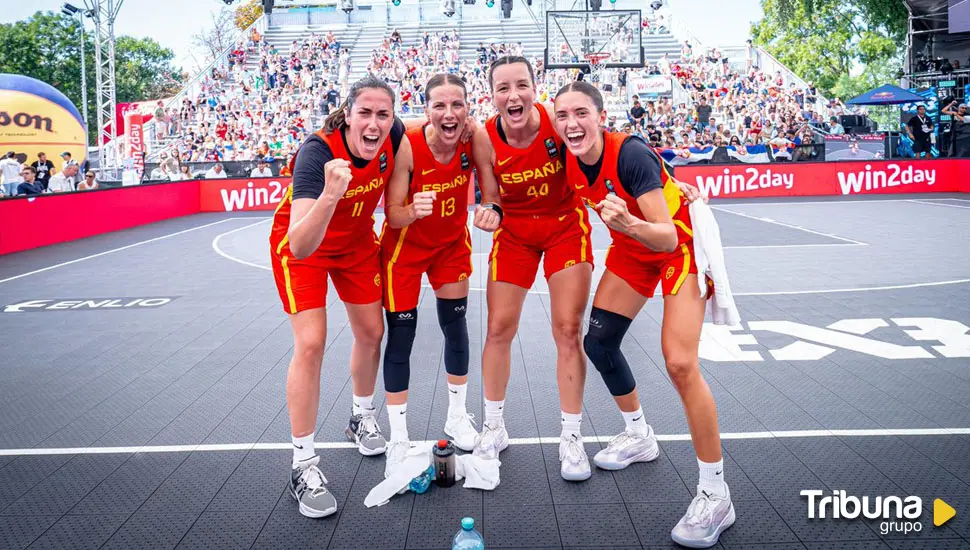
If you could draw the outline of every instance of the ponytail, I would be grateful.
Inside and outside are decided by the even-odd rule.
[[[369,75],[354,83],[351,87],[348,96],[336,110],[326,117],[324,124],[324,132],[328,134],[346,127],[347,123],[346,119],[358,96],[366,89],[380,89],[386,91],[392,102],[392,110],[395,104],[395,94],[391,88],[387,83],[373,75]]]

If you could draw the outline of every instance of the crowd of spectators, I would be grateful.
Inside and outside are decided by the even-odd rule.
[[[0,199],[21,195],[35,195],[97,189],[99,185],[94,170],[82,170],[82,166],[67,151],[61,154],[62,162],[60,170],[56,170],[53,162],[48,159],[45,153],[38,153],[36,160],[32,162],[24,154],[9,150],[0,160]]]
[[[339,104],[341,95],[337,83],[346,83],[350,68],[350,53],[331,32],[324,35],[313,34],[301,41],[294,41],[285,55],[254,30],[229,55],[225,66],[212,68],[198,85],[196,93],[183,98],[179,106],[167,108],[160,101],[154,113],[156,140],[167,144],[158,168],[148,176],[152,179],[180,180],[186,177],[181,165],[186,163],[266,160],[285,165],[310,132],[314,131],[321,115],[325,115]]]
[[[537,76],[538,100],[551,101],[556,90],[574,78],[588,78],[603,91],[609,105],[618,105],[627,118],[618,122],[615,110],[607,123],[611,129],[639,134],[663,148],[771,145],[779,150],[819,139],[816,130],[841,133],[836,117],[847,111],[838,100],[821,107],[815,86],[800,87],[762,69],[750,43],[744,59],[729,59],[715,47],[699,54],[691,43],[685,41],[678,56],[665,56],[641,69],[604,69],[591,75],[575,70],[544,70],[542,58],[531,57]],[[230,55],[224,68],[212,68],[199,85],[197,94],[183,99],[179,107],[165,109],[161,103],[155,113],[157,137],[171,143],[149,178],[178,180],[187,176],[180,168],[183,163],[268,160],[273,165],[267,171],[278,175],[302,142],[340,102],[349,85],[350,54],[332,32],[293,42],[284,55],[254,30]],[[424,33],[408,43],[396,29],[373,52],[365,70],[387,81],[396,91],[402,116],[422,116],[426,99],[424,85],[435,72],[459,74],[467,83],[473,115],[481,122],[494,113],[487,78],[487,65],[502,55],[523,55],[522,43],[478,43],[472,61],[460,59],[461,40],[456,30]],[[690,102],[675,102],[669,97],[628,104],[626,86],[631,78],[659,75],[672,78],[689,94]],[[634,44],[634,33],[621,29],[609,55],[624,59]],[[644,19],[642,33],[666,32],[668,24],[663,12],[657,12]],[[214,167],[193,176],[220,177],[225,172]],[[559,52],[560,57],[574,55],[566,48]]]

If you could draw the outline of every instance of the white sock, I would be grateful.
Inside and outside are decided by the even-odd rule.
[[[466,398],[467,384],[454,384],[448,383],[449,395],[448,417],[466,415]]]
[[[315,456],[314,443],[314,433],[301,437],[291,436],[293,445],[293,466],[296,467],[298,463],[303,462]]]
[[[621,411],[623,417],[626,425],[627,430],[644,436],[648,435],[649,429],[643,413],[642,408],[638,408],[636,411],[630,412]]]
[[[726,487],[723,474],[723,459],[715,463],[708,463],[701,461],[698,457],[699,475],[699,481],[698,485],[704,488],[709,489],[717,494],[722,495],[726,494]]]
[[[571,413],[561,412],[562,416],[562,437],[568,437],[575,436],[577,439],[582,440],[581,431],[582,413]]]
[[[353,415],[372,416],[376,414],[376,410],[373,406],[373,394],[366,396],[361,396],[353,395]]]
[[[399,405],[387,404],[387,412],[391,430],[391,441],[408,441],[409,438],[406,419],[407,403]]]
[[[485,422],[490,426],[495,427],[504,426],[503,412],[505,400],[495,401],[491,401],[485,398]]]

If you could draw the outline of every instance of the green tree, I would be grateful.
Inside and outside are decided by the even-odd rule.
[[[858,90],[873,82],[881,84],[891,80],[902,64],[902,50],[905,39],[907,15],[904,5],[896,0],[762,0],[764,18],[752,26],[752,35],[756,43],[762,46],[804,79],[813,81],[825,94],[843,97],[846,92]]]
[[[62,92],[83,112],[82,103],[79,23],[77,19],[50,12],[38,12],[26,20],[0,25],[0,51],[5,52],[0,58],[0,72],[26,75],[50,84]],[[140,101],[174,94],[181,88],[186,76],[173,66],[174,53],[152,40],[122,36],[116,38],[115,48],[116,78],[116,98],[118,102]],[[89,143],[95,143],[97,134],[97,117],[96,72],[93,33],[86,31],[84,43],[89,116],[88,125]]]

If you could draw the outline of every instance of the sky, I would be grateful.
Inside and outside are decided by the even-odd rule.
[[[224,6],[222,0],[124,0],[115,27],[116,34],[152,38],[162,45],[172,49],[176,55],[175,64],[189,70],[200,65],[204,56],[192,44],[192,36],[209,26],[212,16]],[[759,0],[666,0],[675,18],[686,18],[692,33],[707,45],[740,46],[749,35],[750,23],[762,16]],[[58,11],[65,0],[33,0],[23,1],[3,0],[4,7],[0,12],[0,23],[8,23],[25,19],[37,11]],[[72,0],[73,5],[82,6],[84,0]],[[93,28],[88,20],[87,29]],[[644,10],[649,1],[644,0]]]

